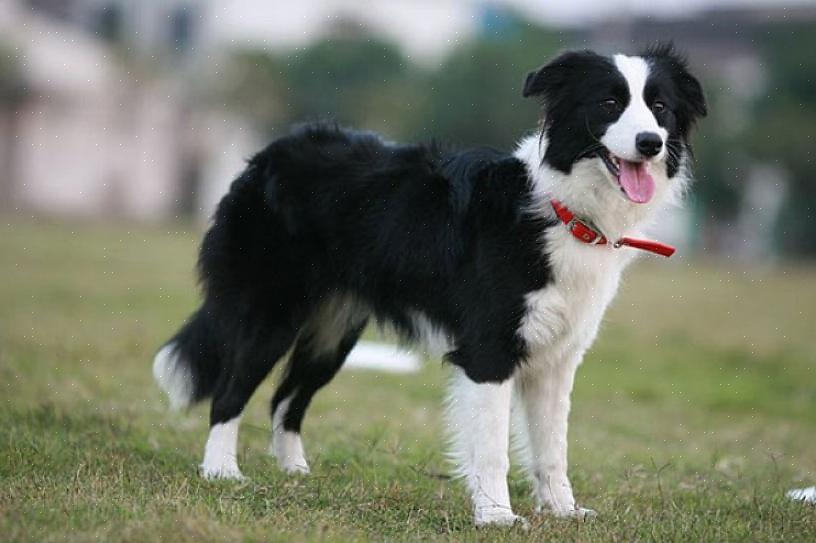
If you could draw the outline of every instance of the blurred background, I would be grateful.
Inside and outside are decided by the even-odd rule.
[[[534,516],[530,487],[519,472],[510,477],[516,511],[534,520],[532,533],[502,534],[505,541],[816,541],[816,511],[785,499],[785,492],[816,482],[816,340],[816,231],[813,150],[816,137],[816,0],[271,0],[0,0],[0,391],[0,534],[9,541],[101,541],[484,540],[473,530],[464,487],[446,478],[441,407],[447,371],[438,361],[408,363],[410,375],[353,369],[341,372],[326,392],[318,395],[303,428],[308,457],[317,478],[287,482],[264,451],[269,439],[268,403],[276,379],[267,379],[244,413],[238,454],[250,486],[208,485],[195,475],[208,425],[208,404],[171,415],[149,371],[154,353],[199,304],[194,271],[197,247],[210,214],[247,158],[294,123],[323,118],[382,133],[391,139],[492,145],[507,150],[538,122],[538,105],[520,97],[523,77],[564,48],[633,52],[655,40],[674,39],[704,83],[711,111],[694,135],[698,178],[684,207],[661,219],[653,236],[681,247],[671,261],[644,255],[627,275],[576,380],[570,432],[570,472],[579,501],[600,511],[603,521],[577,525]],[[385,358],[395,371],[394,356],[369,351],[358,367]],[[364,339],[383,340],[372,328]]]
[[[698,182],[688,205],[658,226],[662,234],[685,250],[766,264],[816,255],[816,182],[813,177],[813,149],[816,126],[816,3],[812,0],[574,0],[566,3],[529,0],[393,0],[382,2],[349,0],[245,1],[205,0],[3,0],[0,4],[0,211],[22,215],[150,223],[187,218],[203,224],[247,157],[296,121],[327,119],[380,132],[393,139],[426,141],[436,138],[463,145],[485,143],[509,150],[524,132],[536,127],[537,105],[520,97],[522,77],[561,49],[573,47],[632,52],[657,39],[671,39],[686,53],[706,88],[711,112],[695,138]]]

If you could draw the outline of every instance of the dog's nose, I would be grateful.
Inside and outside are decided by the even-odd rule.
[[[656,156],[661,151],[663,143],[662,139],[659,134],[652,132],[642,132],[636,135],[636,148],[642,155],[650,157]]]

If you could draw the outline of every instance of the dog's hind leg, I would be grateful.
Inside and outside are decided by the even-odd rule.
[[[241,336],[229,345],[231,350],[226,367],[222,371],[214,391],[210,419],[211,427],[201,468],[202,475],[209,479],[221,478],[232,479],[243,479],[237,463],[237,446],[238,430],[241,413],[253,393],[270,371],[279,358],[283,356],[293,342],[296,331],[286,324],[267,328],[257,324],[250,329],[243,330]]]
[[[274,455],[280,468],[286,472],[306,474],[309,470],[302,444],[300,432],[305,413],[315,393],[331,381],[339,370],[364,329],[369,314],[366,308],[351,298],[335,296],[320,306],[304,327],[295,347],[283,379],[273,397],[271,404],[273,434],[269,452]]]

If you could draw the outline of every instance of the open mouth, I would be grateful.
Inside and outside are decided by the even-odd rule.
[[[647,163],[642,161],[638,162],[625,160],[611,153],[607,148],[596,151],[596,155],[600,158],[616,182],[624,196],[632,202],[641,204],[649,202],[654,194],[655,186],[654,180],[647,170]]]

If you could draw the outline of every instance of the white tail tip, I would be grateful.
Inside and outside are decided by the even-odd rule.
[[[172,409],[177,410],[183,409],[191,405],[194,393],[194,385],[191,372],[181,361],[180,357],[176,350],[175,342],[164,346],[155,356],[153,367],[153,375],[160,388],[168,395]]]

